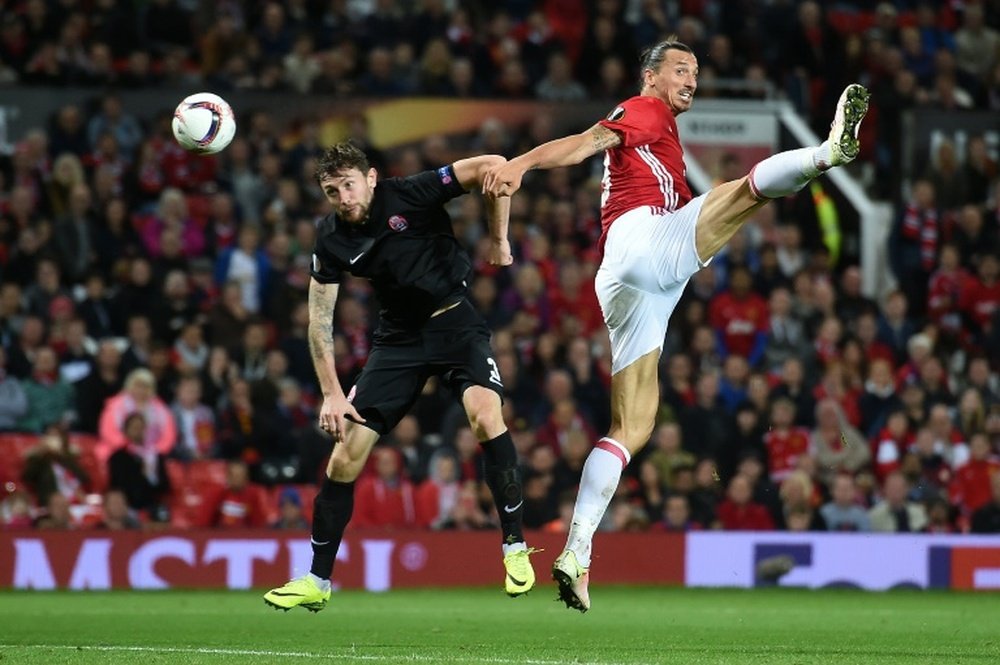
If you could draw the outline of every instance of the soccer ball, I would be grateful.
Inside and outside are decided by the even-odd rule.
[[[229,145],[235,135],[236,123],[232,109],[228,103],[220,97],[212,93],[204,92],[187,96],[175,109],[172,125],[172,130],[176,140],[186,150],[200,154],[211,154],[218,153]]]

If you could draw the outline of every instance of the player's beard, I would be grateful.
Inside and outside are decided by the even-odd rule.
[[[359,224],[363,223],[367,220],[370,206],[370,202],[366,204],[358,204],[347,209],[343,209],[339,211],[339,216],[349,223],[354,224]]]

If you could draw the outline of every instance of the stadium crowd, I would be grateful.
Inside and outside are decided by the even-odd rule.
[[[218,92],[248,88],[367,97],[406,95],[617,99],[632,95],[636,48],[672,31],[697,49],[705,95],[714,79],[768,81],[808,114],[851,79],[866,83],[875,95],[866,157],[887,175],[899,153],[901,112],[916,105],[1000,110],[1000,40],[997,3],[841,2],[824,11],[816,2],[624,2],[619,0],[480,3],[351,1],[266,3],[149,1],[134,15],[130,3],[27,0],[0,9],[0,79],[8,86],[75,84],[98,87],[99,104],[64,106],[0,160],[0,432],[0,469],[0,522],[9,527],[77,527],[89,494],[104,492],[100,523],[112,528],[165,525],[300,526],[330,441],[315,428],[316,386],[306,339],[306,298],[315,219],[328,209],[311,173],[321,147],[317,120],[299,117],[292,142],[277,119],[262,111],[247,111],[235,142],[218,157],[195,157],[180,150],[170,137],[169,117],[136,118],[110,88],[199,84]],[[661,367],[662,410],[650,446],[631,463],[602,529],[754,529],[1000,532],[1000,187],[994,146],[974,137],[961,155],[947,141],[901,199],[889,250],[900,288],[875,301],[862,295],[859,267],[831,259],[800,199],[765,207],[710,266],[696,275],[671,323]],[[486,263],[482,201],[464,196],[451,207],[455,230],[475,258],[470,295],[493,329],[496,358],[507,390],[504,409],[525,469],[525,525],[565,531],[585,456],[609,420],[609,344],[593,288],[601,186],[590,166],[533,175],[512,201],[513,268],[497,269]],[[477,444],[458,405],[431,380],[413,411],[379,447],[357,491],[356,526],[477,529],[496,526],[481,476]],[[488,122],[475,137],[439,136],[386,152],[371,143],[363,115],[352,118],[350,133],[383,175],[407,175],[482,151],[513,155],[551,136],[551,117],[540,115],[524,128]],[[342,287],[335,330],[341,382],[350,386],[365,362],[377,306],[365,281],[351,279]],[[14,456],[7,440],[31,442]],[[215,490],[191,502],[201,483]]]

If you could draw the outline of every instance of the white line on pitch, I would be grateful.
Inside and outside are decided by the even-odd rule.
[[[201,647],[166,647],[115,645],[66,645],[44,644],[0,644],[0,649],[43,649],[108,652],[176,653],[183,654],[252,656],[311,659],[340,659],[379,662],[399,661],[416,662],[456,662],[466,663],[536,665],[563,665],[565,661],[530,659],[519,658],[515,660],[493,657],[485,657],[465,655],[449,658],[436,657],[420,655],[396,655],[360,654],[352,650],[326,653]],[[580,661],[577,665],[622,665],[615,663],[599,663],[595,661]]]

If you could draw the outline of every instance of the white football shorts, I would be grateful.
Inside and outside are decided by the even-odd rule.
[[[604,257],[595,279],[596,291],[610,336],[612,351],[612,374],[617,373],[651,351],[663,348],[668,322],[691,276],[710,262],[700,262],[696,248],[696,224],[706,193],[695,198],[676,211],[663,213],[663,209],[646,206],[627,211],[612,223],[606,239]]]

